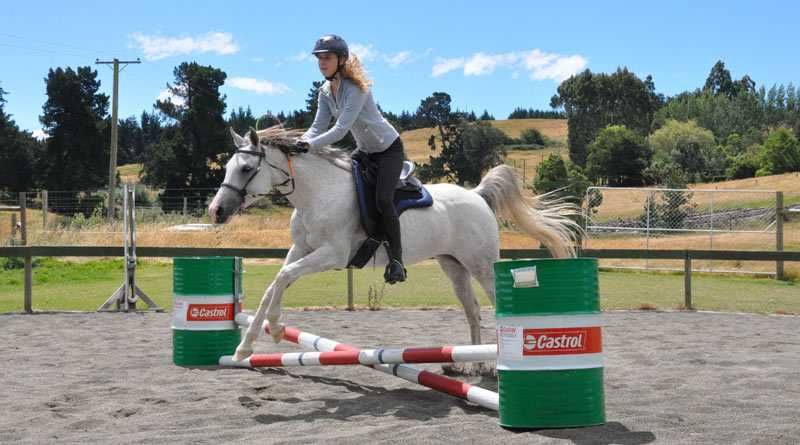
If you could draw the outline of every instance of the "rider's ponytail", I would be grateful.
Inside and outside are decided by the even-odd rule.
[[[362,92],[367,92],[373,82],[368,77],[366,71],[357,56],[351,53],[341,71],[344,78],[351,80]]]

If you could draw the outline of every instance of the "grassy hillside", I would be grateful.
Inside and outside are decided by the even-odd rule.
[[[518,138],[524,129],[534,128],[540,131],[546,137],[560,144],[566,145],[567,141],[567,119],[535,119],[518,119],[490,121],[491,124],[503,131],[511,137]]]
[[[511,120],[505,120],[487,121],[492,125],[501,130],[511,137],[518,138],[522,131],[531,128],[537,129],[545,136],[560,145],[566,145],[567,133],[567,121],[562,119],[515,119]],[[407,155],[410,159],[417,161],[426,161],[431,153],[428,143],[429,136],[435,135],[437,144],[441,141],[436,128],[424,128],[402,132],[401,136]]]
[[[567,121],[563,119],[515,119],[490,121],[490,124],[501,130],[511,137],[516,138],[525,130],[531,128],[537,129],[546,137],[556,144],[541,150],[521,150],[511,151],[508,155],[509,164],[515,165],[524,175],[526,181],[530,182],[535,174],[537,165],[545,158],[552,153],[561,153],[563,157],[568,155],[566,148],[567,134]],[[418,163],[427,162],[431,154],[436,155],[428,146],[428,140],[431,135],[436,135],[437,145],[440,141],[437,128],[425,128],[402,132],[401,136],[408,158]],[[128,164],[117,168],[122,181],[138,183],[142,164]]]
[[[121,180],[124,182],[133,183],[138,183],[140,179],[139,175],[142,169],[142,164],[128,164],[117,167],[117,170]]]
[[[773,207],[775,199],[774,191],[784,191],[784,206],[800,204],[800,172],[712,183],[702,183],[690,184],[688,188],[696,190],[691,199],[699,211],[705,209],[710,211],[712,204],[714,209],[735,208],[742,208]],[[598,210],[597,220],[634,217],[640,215],[648,192],[644,191],[623,191],[609,191],[603,194],[603,202]],[[724,192],[727,190],[746,190],[754,192]],[[698,190],[714,190],[720,192],[706,193]]]

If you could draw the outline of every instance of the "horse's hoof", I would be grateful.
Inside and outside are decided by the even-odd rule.
[[[491,377],[496,377],[497,375],[493,362],[478,362],[474,363],[449,363],[441,365],[444,375],[466,377],[470,376]]]
[[[247,358],[252,355],[253,351],[252,348],[248,348],[240,346],[236,349],[234,356],[233,354],[233,360],[236,361],[241,361]]]
[[[285,326],[282,324],[275,324],[277,325],[270,324],[270,334],[275,344],[280,343],[284,336],[285,330]]]

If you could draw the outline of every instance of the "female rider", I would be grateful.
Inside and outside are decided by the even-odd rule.
[[[401,173],[404,156],[403,144],[396,129],[383,117],[377,107],[370,90],[371,83],[357,57],[350,54],[347,43],[338,35],[325,35],[317,40],[312,53],[317,57],[319,69],[327,81],[320,87],[316,114],[313,124],[297,142],[298,148],[305,150],[327,146],[340,140],[350,131],[357,144],[357,151],[364,153],[377,167],[376,201],[381,218],[381,224],[388,242],[389,262],[383,277],[390,284],[405,281],[406,273],[402,259],[401,234],[400,225],[393,198],[395,187]],[[336,118],[335,126],[327,130],[332,116]]]

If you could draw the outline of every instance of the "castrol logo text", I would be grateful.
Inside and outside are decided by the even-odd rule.
[[[578,354],[598,353],[602,351],[600,327],[577,327],[573,328],[523,329],[523,339],[522,352],[524,356],[541,355]]]
[[[224,321],[233,320],[233,304],[190,304],[187,311],[187,321]]]

